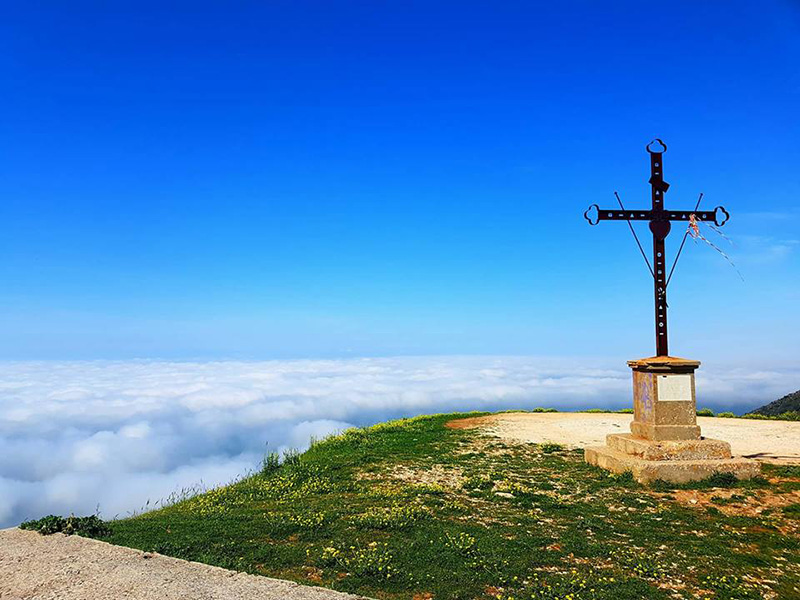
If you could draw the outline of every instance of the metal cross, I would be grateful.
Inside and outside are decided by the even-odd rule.
[[[721,205],[711,211],[688,211],[673,211],[664,209],[664,196],[670,185],[663,180],[663,154],[667,148],[662,140],[656,138],[645,147],[650,156],[651,174],[649,182],[651,186],[652,208],[648,210],[625,210],[620,200],[620,210],[610,210],[600,209],[597,204],[592,204],[583,215],[591,225],[596,225],[599,221],[612,220],[626,220],[639,243],[630,221],[648,220],[653,237],[653,266],[648,262],[654,281],[656,350],[657,356],[668,356],[667,313],[667,301],[666,292],[669,279],[666,271],[665,240],[671,229],[671,221],[681,221],[689,223],[693,217],[695,221],[713,221],[719,228],[727,222],[729,214]],[[597,215],[590,215],[594,209]],[[675,262],[680,254],[679,249]]]

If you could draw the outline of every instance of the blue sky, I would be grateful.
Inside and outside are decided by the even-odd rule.
[[[733,215],[725,230],[736,246],[727,246],[745,281],[712,249],[688,242],[670,289],[671,353],[716,361],[796,361],[800,296],[800,120],[800,6],[795,2],[611,2],[294,2],[225,3],[29,2],[6,4],[0,26],[0,358],[271,358],[446,354],[595,355],[623,359],[653,354],[652,284],[624,222],[588,227],[581,214],[590,203],[613,207],[615,189],[630,208],[649,205],[647,141],[660,136],[670,145],[664,161],[668,206],[689,210],[702,190],[706,209],[723,203]],[[675,229],[668,241],[673,252],[681,234]]]

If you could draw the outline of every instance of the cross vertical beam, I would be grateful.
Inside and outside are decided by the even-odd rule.
[[[668,356],[666,275],[665,239],[670,229],[670,222],[664,213],[664,194],[670,185],[663,181],[663,152],[652,151],[648,148],[650,153],[651,169],[651,176],[650,180],[652,201],[652,207],[650,228],[653,234],[653,255],[655,314],[656,356]]]
[[[666,150],[666,146],[661,139],[655,139],[647,145],[646,150],[650,154],[651,170],[651,210],[626,210],[617,195],[620,209],[602,209],[596,204],[592,204],[584,213],[584,218],[592,225],[596,225],[601,221],[627,221],[638,244],[638,239],[630,221],[649,221],[649,228],[653,236],[653,263],[652,274],[654,282],[655,310],[656,357],[668,356],[667,317],[667,278],[665,240],[671,230],[671,221],[682,221],[690,224],[701,221],[714,222],[717,227],[722,227],[727,221],[730,215],[722,206],[718,206],[712,211],[698,211],[699,199],[694,211],[667,211],[664,207],[664,195],[670,186],[663,180],[663,154]]]

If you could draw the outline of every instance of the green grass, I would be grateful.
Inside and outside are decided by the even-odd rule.
[[[725,499],[736,493],[750,504],[765,494],[779,493],[779,484],[762,480],[744,487],[724,476],[683,489],[662,485],[647,489],[627,475],[614,476],[584,463],[581,452],[553,444],[508,445],[472,430],[449,429],[444,424],[455,415],[435,415],[356,429],[314,444],[308,451],[280,464],[268,456],[263,471],[237,482],[154,511],[109,523],[110,534],[100,537],[117,544],[240,570],[381,598],[490,599],[662,599],[673,598],[754,599],[771,589],[775,598],[800,598],[800,578],[792,566],[800,563],[798,506],[787,501],[785,507],[760,514],[736,513],[739,504]],[[714,494],[714,510],[678,503],[677,494]],[[799,473],[774,469],[764,474],[772,480],[791,482]]]

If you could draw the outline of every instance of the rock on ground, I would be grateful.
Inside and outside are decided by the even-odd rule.
[[[275,579],[247,574],[113,545],[90,539],[59,534],[44,537],[36,532],[15,529],[0,530],[0,598],[7,600],[249,600],[356,600],[360,597]]]

